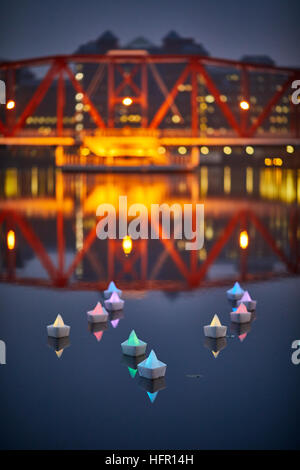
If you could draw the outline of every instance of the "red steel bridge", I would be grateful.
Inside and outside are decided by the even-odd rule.
[[[272,111],[280,102],[283,97],[292,93],[291,83],[300,77],[300,71],[295,69],[198,56],[176,55],[150,55],[145,51],[129,51],[115,50],[103,55],[63,55],[0,63],[0,74],[6,84],[6,96],[11,105],[3,114],[0,123],[0,145],[38,145],[67,147],[77,145],[87,149],[92,155],[105,156],[110,148],[111,156],[153,157],[159,161],[163,156],[159,149],[180,145],[195,149],[202,145],[296,145],[300,144],[299,113],[298,107],[289,102],[289,130],[285,133],[277,133],[261,132],[263,125]],[[199,84],[203,85],[214,101],[214,105],[226,122],[227,131],[224,136],[215,128],[213,133],[207,134],[201,130],[199,123]],[[52,86],[56,89],[56,124],[46,136],[27,126],[28,118],[33,116]],[[66,96],[66,84],[74,89],[74,94],[80,94],[82,103],[91,119],[91,127],[80,130],[64,127]],[[44,75],[22,109],[18,105],[16,94],[16,77],[21,68],[36,68],[45,70]],[[251,108],[250,95],[254,93],[251,89],[252,76],[259,73],[272,78],[278,77],[279,83],[253,117]],[[217,72],[222,73],[227,70],[234,70],[239,77],[237,84],[239,88],[236,102],[224,100],[222,86],[215,78]],[[141,118],[138,127],[115,126],[115,109],[122,104],[138,106]],[[179,122],[185,117],[177,101],[180,87],[189,83],[189,120],[186,126],[169,126],[165,121],[166,116],[171,112],[176,115]],[[81,67],[94,66],[94,73],[86,87],[76,77],[76,67],[79,63]],[[149,86],[150,80],[156,84],[161,99],[154,102]],[[102,81],[106,83],[105,96],[100,97],[104,105],[99,106],[99,85]],[[171,85],[167,82],[168,68],[172,68],[174,80]]]

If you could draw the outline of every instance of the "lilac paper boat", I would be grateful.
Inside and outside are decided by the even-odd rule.
[[[250,295],[248,291],[245,291],[242,297],[237,303],[239,306],[242,302],[245,305],[248,311],[253,311],[256,309],[257,301],[253,300]]]
[[[247,323],[251,321],[251,312],[248,312],[246,307],[242,302],[234,312],[233,310],[230,314],[231,321],[235,323]]]
[[[238,282],[235,282],[234,286],[231,289],[227,290],[227,298],[230,300],[240,300],[244,293],[244,291],[241,287]]]
[[[140,376],[151,380],[166,376],[165,375],[167,365],[164,363],[158,360],[154,350],[151,350],[151,351],[147,359],[138,364],[138,371]]]
[[[117,292],[113,292],[110,298],[104,301],[105,306],[108,311],[115,311],[122,310],[124,306],[124,301],[121,299],[120,298]]]
[[[113,292],[116,292],[120,298],[121,296],[122,298],[122,290],[118,289],[115,284],[114,281],[111,281],[109,284],[108,288],[104,292],[104,298],[106,299],[110,298]]]
[[[99,301],[93,310],[87,312],[88,321],[91,323],[102,323],[107,321],[108,319],[108,314],[104,307],[103,308]]]

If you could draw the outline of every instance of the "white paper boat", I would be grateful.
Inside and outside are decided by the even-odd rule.
[[[253,300],[250,295],[248,291],[245,291],[242,297],[237,303],[239,306],[242,302],[245,305],[248,311],[253,311],[256,309],[257,301]]]
[[[204,334],[206,337],[215,338],[221,338],[226,336],[227,331],[227,327],[222,325],[217,315],[214,315],[213,319],[210,325],[208,325],[204,326]]]
[[[244,291],[241,287],[238,282],[235,282],[234,286],[230,289],[226,291],[227,295],[227,298],[230,300],[240,300],[244,293]]]
[[[109,284],[108,288],[104,292],[104,298],[106,299],[110,298],[113,292],[116,292],[120,298],[121,296],[122,298],[122,290],[118,289],[115,284],[114,281],[111,281]]]
[[[64,324],[63,318],[59,315],[58,315],[55,321],[52,325],[47,325],[47,330],[48,336],[55,338],[61,338],[69,336],[70,332],[70,326]]]
[[[167,365],[164,363],[158,360],[156,355],[154,351],[152,349],[147,359],[138,364],[138,371],[140,376],[145,378],[148,379],[156,379],[165,376],[166,370]]]
[[[108,319],[108,313],[105,309],[101,304],[102,303],[98,302],[93,310],[87,312],[88,321],[91,323],[99,323],[106,322]]]
[[[236,311],[232,311],[230,314],[230,318],[232,322],[237,323],[247,323],[251,321],[251,312],[247,311],[247,309],[246,307],[242,302],[238,307]]]
[[[128,340],[124,341],[121,345],[122,350],[123,354],[134,357],[139,356],[145,354],[147,343],[140,340],[137,336],[134,330],[132,330],[129,336]]]

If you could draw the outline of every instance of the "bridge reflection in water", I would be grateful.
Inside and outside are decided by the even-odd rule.
[[[19,171],[15,168],[8,168],[0,172],[2,193],[0,203],[1,281],[29,285],[81,290],[103,290],[111,279],[117,281],[122,289],[143,291],[149,289],[179,290],[197,287],[228,283],[235,279],[263,279],[279,275],[297,274],[299,270],[299,250],[300,228],[299,222],[300,180],[299,170],[289,170],[278,168],[252,168],[208,167],[202,166],[198,173],[188,174],[135,175],[63,174],[59,169],[34,167]],[[151,203],[167,204],[205,203],[205,241],[202,249],[195,251],[185,251],[183,240],[134,240],[126,247],[121,240],[99,240],[96,236],[96,207],[102,203],[112,203],[117,209],[119,195],[128,195],[128,204],[143,203],[149,208]],[[242,231],[247,241],[241,236]]]

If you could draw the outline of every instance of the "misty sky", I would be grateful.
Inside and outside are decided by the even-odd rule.
[[[300,0],[204,0],[79,0],[7,0],[1,4],[0,57],[10,59],[25,58],[56,54],[72,53],[81,44],[96,38],[107,29],[112,30],[120,39],[122,45],[139,35],[145,36],[155,44],[159,44],[161,39],[169,30],[174,29],[184,36],[191,37],[202,43],[212,56],[237,59],[246,54],[268,54],[280,65],[300,66],[300,34],[299,30]]]

